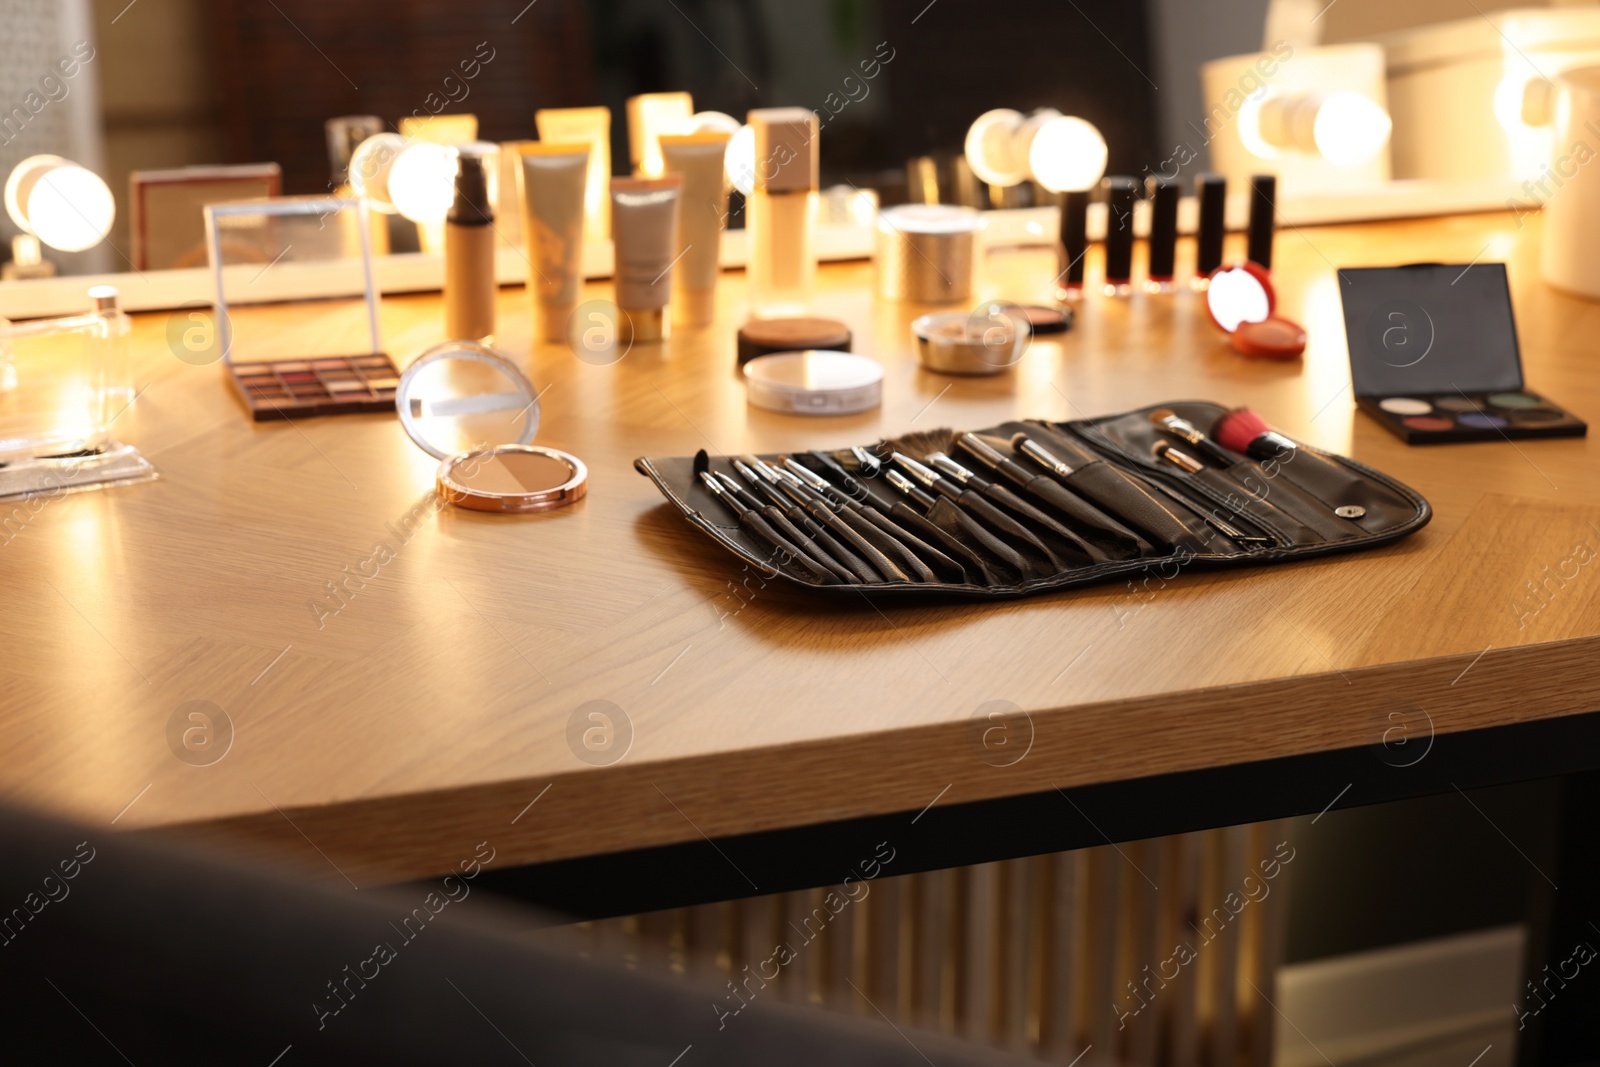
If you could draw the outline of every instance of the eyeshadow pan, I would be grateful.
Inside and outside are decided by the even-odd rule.
[[[1492,394],[1487,398],[1490,404],[1496,407],[1512,409],[1539,407],[1542,403],[1540,398],[1524,393],[1514,392]]]
[[[1424,416],[1429,414],[1433,408],[1429,402],[1414,398],[1406,397],[1389,397],[1380,401],[1379,405],[1381,409],[1392,414],[1407,416]]]
[[[1434,399],[1434,406],[1442,410],[1453,412],[1480,412],[1485,405],[1480,401],[1458,396],[1452,397],[1442,397]]]
[[[1411,416],[1402,419],[1402,424],[1411,429],[1425,431],[1443,431],[1453,429],[1455,425],[1454,420],[1432,416]]]
[[[1513,423],[1521,424],[1542,423],[1561,421],[1567,417],[1563,412],[1546,407],[1513,409],[1508,412]]]
[[[1491,414],[1479,412],[1459,414],[1457,422],[1463,426],[1482,429],[1497,429],[1505,427],[1507,423],[1505,418]]]
[[[270,364],[280,373],[298,371],[304,371],[309,370],[309,363],[305,361],[288,361]]]

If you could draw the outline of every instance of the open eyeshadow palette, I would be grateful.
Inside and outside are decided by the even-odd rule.
[[[1524,385],[1518,343],[1504,264],[1420,264],[1398,267],[1341,269],[1339,275],[1353,384],[1359,407],[1409,444],[1424,444],[1586,435],[1587,423]]]
[[[400,373],[387,354],[379,352],[364,355],[269,361],[228,362],[231,382],[255,421],[337,414],[393,411]]]
[[[757,570],[823,591],[892,591],[910,594],[1010,597],[1141,575],[1166,583],[1188,569],[1273,564],[1377,547],[1412,533],[1430,521],[1431,507],[1416,491],[1354,460],[1311,448],[1258,423],[1241,435],[1228,432],[1243,413],[1204,401],[1184,401],[1101,418],[1065,422],[1015,421],[974,431],[928,430],[850,448],[739,456],[641,457],[634,463],[695,528]]]

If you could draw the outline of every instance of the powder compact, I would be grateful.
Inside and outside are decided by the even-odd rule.
[[[852,333],[845,323],[830,319],[813,317],[794,317],[790,318],[754,319],[744,324],[737,332],[737,359],[740,366],[757,357],[778,352],[817,350],[850,352],[852,345]]]
[[[457,506],[480,511],[518,513],[545,511],[574,503],[586,494],[587,468],[575,455],[532,444],[541,418],[536,388],[511,360],[489,347],[470,341],[451,341],[429,348],[401,374],[394,401],[405,432],[418,447],[441,461],[436,481],[439,498]]]
[[[919,360],[926,369],[940,373],[971,376],[999,374],[1010,369],[1021,359],[1033,328],[1026,309],[996,301],[971,312],[945,312],[921,316],[911,323]]]
[[[882,366],[870,358],[845,352],[817,350],[765,354],[749,361],[743,368],[748,402],[753,406],[782,413],[816,415],[836,415],[857,413],[878,406],[881,401],[883,374]]]
[[[1422,444],[1586,435],[1586,423],[1525,386],[1505,266],[1496,262],[1340,269],[1339,276],[1353,385],[1359,407],[1409,444]]]
[[[1304,351],[1307,341],[1306,331],[1298,324],[1274,314],[1276,299],[1268,270],[1255,262],[1244,262],[1236,265],[1219,267],[1210,276],[1206,291],[1207,310],[1214,323],[1229,336],[1231,346],[1242,355],[1259,359],[1286,360],[1298,358]]]

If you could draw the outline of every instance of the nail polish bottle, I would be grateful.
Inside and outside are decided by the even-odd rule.
[[[445,257],[444,297],[447,335],[452,340],[491,341],[495,332],[495,233],[486,172],[483,157],[463,150],[458,158],[454,201],[446,218],[444,247]]]
[[[1146,181],[1147,198],[1151,206],[1149,233],[1147,241],[1148,253],[1147,279],[1144,286],[1147,292],[1156,293],[1170,292],[1174,286],[1180,186],[1175,179],[1152,174]]]
[[[1087,228],[1087,216],[1090,194],[1085,190],[1065,192],[1062,201],[1059,233],[1058,264],[1061,269],[1056,280],[1055,298],[1059,301],[1082,299],[1085,271],[1085,261],[1088,247]]]
[[[1105,241],[1105,277],[1103,291],[1107,296],[1126,296],[1132,292],[1131,279],[1134,237],[1133,213],[1137,184],[1132,177],[1115,176],[1106,178],[1102,183],[1107,192],[1107,207]]]
[[[1190,285],[1198,291],[1208,288],[1210,275],[1222,264],[1224,240],[1226,229],[1226,179],[1216,174],[1203,174],[1196,177],[1196,195],[1199,211],[1196,242],[1196,269]]]
[[[1276,177],[1272,175],[1254,175],[1251,180],[1251,191],[1248,218],[1247,259],[1269,270],[1272,266],[1275,226]]]

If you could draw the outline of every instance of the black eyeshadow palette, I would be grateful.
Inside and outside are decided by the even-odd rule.
[[[1424,264],[1384,268],[1349,268],[1338,271],[1352,376],[1358,407],[1410,445],[1586,435],[1587,424],[1553,401],[1525,387],[1505,267],[1496,263]]]
[[[382,352],[356,356],[339,356],[269,361],[231,362],[227,364],[232,385],[256,421],[339,414],[394,412],[394,396],[401,375],[389,356]]]

